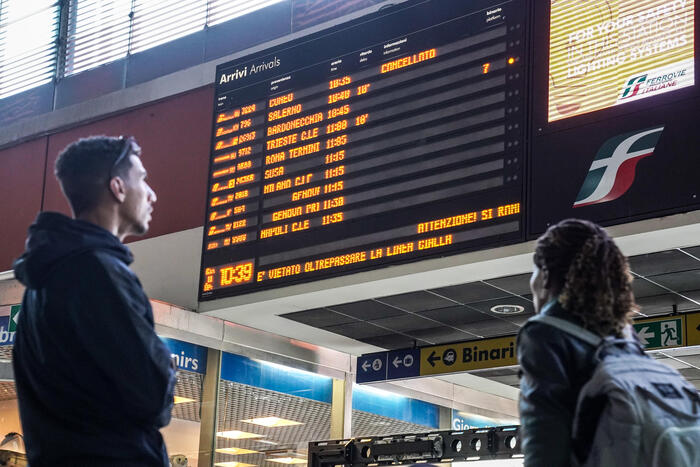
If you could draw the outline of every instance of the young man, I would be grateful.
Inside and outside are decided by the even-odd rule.
[[[99,136],[78,140],[67,147],[57,158],[55,173],[72,210],[74,219],[52,212],[41,213],[29,230],[25,253],[14,263],[15,275],[26,287],[15,340],[13,360],[21,419],[29,462],[32,467],[53,466],[168,466],[167,454],[159,429],[170,422],[176,372],[168,350],[154,332],[152,309],[138,279],[128,266],[134,258],[122,242],[128,235],[143,235],[148,229],[156,196],[146,181],[146,172],[139,157],[141,151],[134,139]]]

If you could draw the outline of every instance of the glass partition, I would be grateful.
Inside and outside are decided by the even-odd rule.
[[[330,438],[330,420],[333,382],[332,378],[272,363],[252,359],[225,352],[222,356],[221,378],[219,384],[218,419],[215,460],[214,465],[238,467],[254,466],[278,467],[282,464],[307,464],[308,442]]]
[[[354,384],[353,388],[352,407],[352,437],[391,435],[389,434],[418,433],[438,429],[440,425],[440,406],[371,387]]]
[[[170,424],[161,430],[171,460],[177,458],[173,465],[198,466],[201,423],[201,407],[204,378],[207,370],[207,348],[173,339],[163,338],[178,368],[177,375],[177,383],[175,389],[175,399]],[[187,464],[183,463],[186,458]]]

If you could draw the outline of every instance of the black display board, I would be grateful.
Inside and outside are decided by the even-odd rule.
[[[206,300],[401,263],[523,240],[522,205],[525,134],[525,2],[439,0],[410,3],[217,67],[215,109],[199,299]]]
[[[693,45],[698,36],[697,3],[654,0],[609,2],[601,0],[586,3],[564,0],[556,3],[560,14],[566,14],[559,24],[569,28],[557,36],[556,18],[552,19],[550,2],[534,2],[534,16],[531,139],[527,219],[529,237],[535,237],[560,220],[571,217],[590,219],[605,226],[698,209],[700,205],[700,133],[697,121],[700,114],[700,94],[697,84],[698,61]],[[562,55],[550,63],[550,52],[558,47]]]

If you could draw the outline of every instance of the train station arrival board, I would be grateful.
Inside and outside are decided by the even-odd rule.
[[[499,2],[442,0],[405,4],[217,67],[215,107],[200,285],[200,300],[208,300],[400,263],[514,242],[523,239],[522,210],[525,101],[524,45],[525,29],[523,2]]]

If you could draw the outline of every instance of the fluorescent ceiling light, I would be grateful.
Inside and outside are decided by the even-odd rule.
[[[244,420],[241,420],[242,422],[254,424],[263,426],[268,427],[276,427],[298,425],[303,423],[294,421],[271,416],[272,417],[263,417]]]
[[[195,400],[190,398],[179,396],[174,396],[174,404],[177,404],[191,402],[195,402]]]
[[[253,433],[244,432],[236,430],[217,432],[217,436],[230,439],[245,439],[260,438],[264,436]]]
[[[255,464],[251,464],[233,461],[228,461],[230,462],[223,462],[215,463],[214,465],[218,467],[256,467]]]
[[[274,462],[284,464],[307,464],[307,460],[306,459],[290,457],[287,457],[283,458],[271,458],[265,459],[271,462]]]
[[[227,448],[218,448],[217,447],[216,452],[233,455],[241,455],[245,454],[258,453],[259,451],[235,447],[229,447]]]

